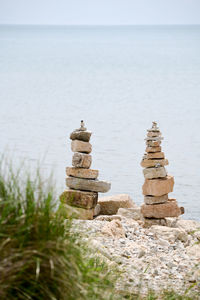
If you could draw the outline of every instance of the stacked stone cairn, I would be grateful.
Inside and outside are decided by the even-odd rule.
[[[143,216],[146,223],[150,225],[155,224],[165,225],[165,218],[170,217],[177,217],[183,213],[184,213],[184,208],[177,205],[176,199],[169,199],[167,194],[173,191],[174,181],[174,177],[167,174],[165,167],[168,163],[168,160],[166,159],[164,154],[161,150],[161,142],[163,138],[159,129],[156,122],[153,122],[151,129],[147,130],[146,145],[146,152],[142,160],[141,165],[144,169],[143,172],[145,179],[143,187],[144,203],[141,208],[141,212]]]
[[[61,202],[66,204],[75,208],[75,211],[79,219],[93,219],[94,213],[94,209],[97,204],[98,198],[98,193],[104,193],[110,190],[111,184],[105,181],[99,181],[97,178],[99,173],[98,170],[94,170],[90,169],[92,161],[91,150],[92,152],[92,145],[89,143],[92,132],[86,130],[83,120],[81,122],[81,127],[73,131],[70,136],[71,141],[71,149],[74,153],[72,160],[72,167],[67,167],[66,170],[67,177],[66,180],[66,184],[68,188],[64,191],[60,197]]]

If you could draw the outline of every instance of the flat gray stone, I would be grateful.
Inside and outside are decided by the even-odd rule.
[[[166,194],[162,196],[145,196],[144,199],[144,203],[149,205],[153,204],[157,204],[164,203],[168,201],[168,194]]]
[[[156,137],[148,137],[148,136],[144,139],[147,141],[162,141],[163,139],[164,138],[160,136]]]
[[[163,167],[157,167],[155,168],[153,167],[149,168],[147,168],[143,170],[143,172],[145,179],[163,178],[167,176],[167,173],[165,168]]]
[[[66,177],[66,184],[69,188],[77,190],[90,191],[104,193],[109,191],[111,186],[111,185],[109,182],[96,180],[91,180],[79,178],[72,177],[68,177],[67,179]]]
[[[100,215],[94,219],[97,219],[95,220],[102,221],[109,221],[110,222],[114,220],[120,220],[121,222],[121,217],[118,215]]]

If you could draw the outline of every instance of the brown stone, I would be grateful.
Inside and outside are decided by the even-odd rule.
[[[156,167],[158,168],[152,167],[154,168],[145,168],[143,171],[143,172],[145,179],[161,178],[163,178],[167,176],[167,173],[165,168],[163,167]]]
[[[151,140],[153,141],[149,140],[147,142],[146,140],[146,145],[149,147],[157,147],[161,145],[161,141],[155,141]]]
[[[86,169],[82,168],[68,167],[66,169],[66,174],[69,176],[81,178],[90,179],[96,179],[98,176],[98,172],[99,174],[98,170]]]
[[[60,201],[69,205],[87,209],[90,209],[95,207],[97,203],[98,197],[98,193],[94,192],[88,192],[76,190],[66,190],[61,194],[60,199]]]
[[[161,147],[159,146],[155,147],[146,147],[146,150],[144,150],[148,153],[162,152],[161,151]]]
[[[153,153],[147,153],[146,155],[146,159],[164,159],[165,155],[164,156],[164,152],[157,152]]]
[[[141,162],[141,166],[144,168],[148,168],[152,167],[163,166],[168,165],[168,160],[166,159],[151,159],[151,160],[144,158]]]
[[[150,218],[143,218],[143,226],[146,227],[151,227],[153,225],[157,225],[171,227],[176,227],[177,222],[178,218],[179,217],[168,217],[160,219]]]
[[[59,208],[63,210],[63,214],[67,219],[73,217],[73,218],[77,218],[83,220],[91,220],[93,219],[94,209],[86,209],[77,207],[73,207],[67,204],[63,204],[62,202],[62,206]]]
[[[166,226],[166,219],[162,218],[164,219],[147,218],[144,218],[143,221],[143,226],[146,228],[151,227],[153,225],[157,225]]]
[[[130,208],[135,207],[135,204],[131,198],[128,194],[117,194],[119,195],[108,196],[99,198],[99,200],[98,202],[101,207],[101,214],[104,215],[112,215],[117,214],[118,209],[121,208]]]
[[[168,201],[168,194],[166,194],[162,196],[153,197],[155,196],[144,196],[144,200],[145,204],[151,205],[153,204],[157,204],[164,203]]]
[[[148,137],[148,135],[145,139],[147,142],[152,141],[160,141],[160,143],[163,139],[164,138],[160,136],[154,137]]]
[[[77,168],[90,168],[92,161],[92,156],[88,154],[86,154],[75,152],[72,159],[72,165]]]
[[[78,140],[73,140],[71,143],[71,150],[74,152],[88,153],[89,154],[92,150],[92,145],[88,142],[86,142]]]
[[[161,219],[167,217],[179,217],[177,216],[181,215],[181,211],[177,204],[178,203],[174,200],[172,201],[167,201],[166,203],[160,204],[149,205],[143,204],[141,208],[141,212],[145,218],[154,218]]]
[[[165,178],[159,179],[146,179],[143,185],[143,193],[144,195],[161,196],[169,193],[173,191],[174,181],[174,177],[169,175]]]
[[[89,142],[92,132],[86,131],[78,131],[77,130],[73,131],[70,135],[70,139],[73,140],[79,140],[87,142]]]
[[[94,210],[95,209],[90,209],[78,208],[76,207],[74,211],[74,214],[76,218],[83,220],[93,220]]]
[[[156,133],[154,130],[153,132],[149,132],[147,133],[147,137],[160,137],[161,136],[161,132],[160,131],[156,131]]]
[[[109,182],[96,180],[92,180],[79,178],[73,177],[67,177],[66,180],[66,185],[71,189],[86,191],[100,192],[103,193],[108,192],[111,186],[111,185]]]

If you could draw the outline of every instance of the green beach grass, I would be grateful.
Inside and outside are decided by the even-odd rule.
[[[13,172],[11,165],[7,165],[2,160],[0,171],[0,299],[55,299],[111,299],[111,292],[113,288],[108,270],[104,264],[90,255],[91,252],[78,235],[70,233],[71,220],[66,221],[65,217],[67,213],[63,213],[62,206],[56,211],[56,201],[58,204],[52,185],[52,181],[42,181],[38,170],[34,179],[22,171]]]

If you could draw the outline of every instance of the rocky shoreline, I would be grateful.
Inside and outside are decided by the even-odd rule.
[[[158,295],[164,290],[172,290],[182,295],[193,296],[193,299],[199,299],[200,291],[200,223],[192,220],[184,220],[180,217],[176,218],[166,218],[167,226],[155,225],[147,227],[141,219],[134,220],[131,212],[131,208],[125,208],[115,215],[101,215],[92,220],[73,220],[74,230],[81,232],[84,240],[88,242],[91,248],[95,249],[96,255],[103,257],[111,268],[117,267],[121,274],[117,282],[116,287],[116,292],[139,293],[144,296],[151,290]]]

